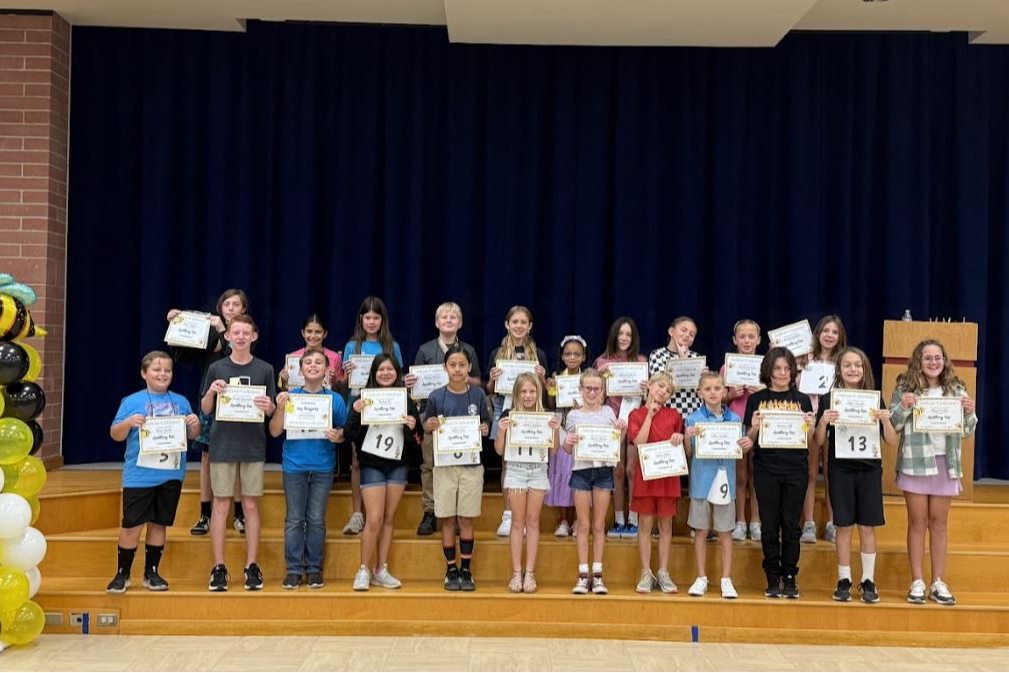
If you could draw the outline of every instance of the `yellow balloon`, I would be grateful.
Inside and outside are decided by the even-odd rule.
[[[24,572],[3,565],[0,569],[0,613],[7,613],[17,608],[28,600],[30,587],[27,577]]]
[[[27,499],[37,494],[43,487],[47,479],[47,473],[41,460],[33,456],[26,456],[19,462],[7,465],[0,465],[0,469],[4,474],[5,480],[3,492],[17,494]]]
[[[37,495],[26,498],[32,511],[30,523],[29,525],[34,526],[40,515],[40,503],[39,499]]]
[[[5,643],[13,645],[22,645],[27,644],[34,640],[43,631],[45,620],[44,613],[40,606],[31,600],[27,600],[14,610],[0,614],[0,639]]]
[[[31,428],[21,420],[14,418],[0,418],[0,465],[8,465],[20,461],[30,453],[34,440]]]
[[[16,341],[17,344],[26,351],[29,361],[29,368],[28,373],[21,379],[24,381],[35,382],[40,373],[42,368],[42,362],[40,354],[34,347],[23,341]]]

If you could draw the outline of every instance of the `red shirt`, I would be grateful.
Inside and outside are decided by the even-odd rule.
[[[680,476],[646,481],[643,478],[639,462],[634,475],[634,485],[633,496],[638,497],[666,497],[679,498],[681,494]],[[663,407],[656,413],[651,422],[647,443],[667,441],[674,433],[684,433],[684,425],[682,417],[677,410],[667,407]],[[648,411],[645,406],[632,411],[628,419],[628,441],[633,442],[644,424]]]

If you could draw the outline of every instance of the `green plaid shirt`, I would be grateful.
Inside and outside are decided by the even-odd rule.
[[[890,409],[892,426],[900,435],[896,468],[898,472],[915,476],[933,476],[939,474],[935,457],[931,452],[931,434],[922,432],[913,432],[910,424],[913,409],[904,409],[900,399],[905,391],[898,388],[893,393]],[[976,413],[964,418],[964,430],[962,435],[952,434],[945,434],[945,452],[949,476],[952,480],[962,478],[961,439],[974,433],[978,422]],[[966,395],[965,389],[958,386],[952,395],[962,397]]]

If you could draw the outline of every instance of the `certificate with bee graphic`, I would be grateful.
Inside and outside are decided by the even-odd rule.
[[[188,446],[185,416],[170,416],[147,417],[144,424],[139,430],[140,454],[155,454],[185,452]]]
[[[743,455],[742,447],[738,444],[742,436],[742,424],[737,422],[717,422],[713,423],[696,423],[697,433],[695,441],[696,450],[695,457],[703,459],[740,459]]]
[[[362,390],[361,397],[364,407],[361,416],[361,425],[385,425],[406,423],[408,409],[406,388],[371,388]]]
[[[265,418],[264,411],[255,405],[254,398],[267,395],[266,386],[258,385],[247,385],[229,384],[224,392],[218,394],[215,417],[215,421],[229,422],[262,423]]]
[[[167,344],[177,346],[199,349],[205,349],[207,345],[211,323],[209,314],[189,311],[182,311],[170,322],[164,339]]]
[[[620,460],[620,446],[621,432],[612,426],[604,425],[577,425],[575,430],[578,440],[574,452],[575,459],[582,461],[594,461],[617,464]]]

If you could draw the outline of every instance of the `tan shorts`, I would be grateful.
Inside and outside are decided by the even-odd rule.
[[[264,462],[210,462],[210,469],[211,486],[213,495],[220,498],[229,498],[234,496],[234,487],[236,471],[240,476],[241,492],[243,496],[259,497],[263,495]]]
[[[727,532],[732,531],[735,525],[735,501],[722,505],[715,505],[704,499],[691,498],[687,523],[689,527],[699,530],[713,530],[717,532]]]
[[[435,467],[433,471],[434,511],[436,517],[443,518],[458,516],[473,518],[480,516],[482,502],[484,475],[484,465],[474,466],[453,466]]]

